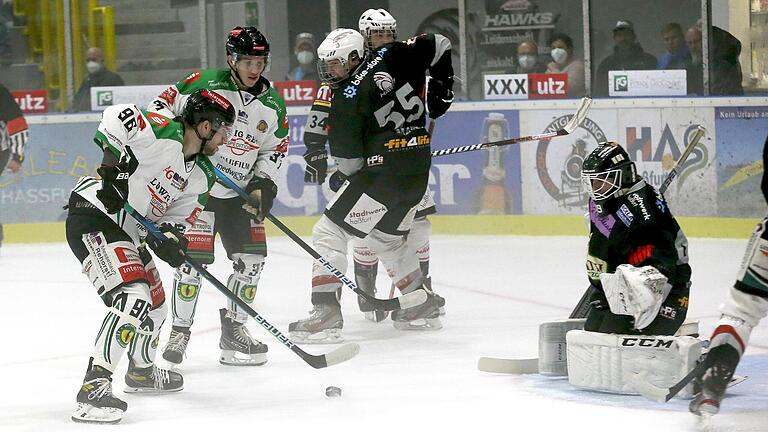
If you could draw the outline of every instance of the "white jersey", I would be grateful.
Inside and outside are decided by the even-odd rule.
[[[173,118],[181,115],[188,97],[194,92],[201,89],[213,90],[225,97],[234,106],[237,115],[233,127],[232,137],[211,159],[212,163],[243,189],[253,176],[264,177],[275,180],[277,172],[288,149],[289,140],[288,123],[284,101],[270,85],[269,81],[262,77],[259,82],[264,90],[255,95],[246,91],[240,91],[232,77],[229,69],[207,69],[197,71],[167,89],[149,104],[148,110]],[[233,198],[237,193],[220,184],[216,184],[210,194],[217,198]]]
[[[139,161],[136,171],[130,175],[128,202],[139,213],[158,224],[169,223],[180,227],[184,231],[193,225],[207,201],[209,192],[215,181],[212,163],[205,155],[199,154],[192,160],[186,162],[182,150],[184,129],[183,125],[156,113],[143,112],[134,105],[123,104],[109,107],[105,110],[94,140],[102,149],[111,151],[118,159],[129,158],[129,153]],[[112,219],[136,242],[140,242],[146,235],[146,231],[123,210],[113,215],[109,215],[95,193],[103,186],[100,178],[87,176],[79,180],[73,191],[87,200]]]

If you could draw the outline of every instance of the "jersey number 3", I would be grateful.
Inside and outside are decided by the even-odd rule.
[[[395,100],[391,100],[379,109],[375,111],[374,115],[380,127],[384,128],[390,122],[394,123],[394,128],[400,128],[406,121],[410,122],[418,119],[424,112],[424,106],[422,101],[414,91],[410,83],[406,83],[395,92]],[[417,108],[415,112],[405,117],[413,108]],[[395,107],[396,101],[400,107]]]

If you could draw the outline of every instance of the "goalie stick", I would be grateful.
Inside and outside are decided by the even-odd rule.
[[[360,352],[360,346],[356,343],[348,343],[328,353],[321,355],[312,355],[301,349],[286,336],[254,310],[246,303],[232,292],[222,283],[206,270],[205,266],[186,256],[185,261],[215,286],[219,291],[245,311],[258,323],[285,346],[290,349],[316,370],[343,362],[352,358]],[[147,230],[149,234],[159,239],[168,239],[157,227],[153,222],[142,215],[126,203],[123,209]]]
[[[485,357],[481,357],[478,362],[478,369],[485,372],[498,373],[517,374],[538,373],[538,359],[509,359]],[[681,166],[687,159],[707,131],[701,126],[697,126],[696,130],[691,137],[690,141],[661,185],[658,191],[662,194],[666,191],[672,182],[678,175]],[[589,309],[589,299],[591,299],[595,289],[592,285],[590,285],[574,308],[569,317],[570,319],[579,318],[585,318]],[[657,388],[650,388],[646,386],[653,386],[644,381],[649,396],[648,399],[658,400],[658,395],[667,390],[672,391],[672,388],[661,390]],[[678,388],[672,386],[675,390],[669,397],[671,398],[681,390],[694,377],[691,377]]]
[[[361,289],[350,279],[343,273],[337,269],[326,259],[291,230],[272,214],[268,213],[265,217],[295,242],[318,262],[322,266],[340,280],[343,284],[347,286],[360,296],[364,298],[377,309],[388,311],[404,309],[419,305],[425,302],[427,298],[427,294],[425,290],[421,288],[396,298],[386,299],[379,299],[370,295]],[[254,207],[258,207],[257,203],[241,188],[216,167],[214,167],[214,171],[218,179],[226,186],[234,191],[248,203]]]
[[[555,138],[555,137],[568,135],[574,131],[579,127],[586,117],[592,102],[591,98],[585,96],[581,101],[575,113],[562,129],[555,131],[521,137],[512,138],[504,140],[450,148],[432,151],[432,156],[436,157],[461,153],[477,150],[490,147],[509,145],[524,142]]]
[[[656,402],[665,403],[670,400],[687,386],[692,381],[698,376],[704,373],[707,366],[705,361],[699,361],[697,365],[686,375],[680,381],[669,387],[660,387],[652,384],[639,376],[634,377],[633,382],[635,389],[644,397]],[[731,380],[727,385],[728,389],[746,380],[748,376],[733,375]]]

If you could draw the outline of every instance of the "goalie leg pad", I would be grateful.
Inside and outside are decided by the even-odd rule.
[[[565,376],[568,374],[567,367],[567,358],[566,333],[572,330],[583,330],[585,319],[569,319],[559,321],[542,323],[539,328],[539,347],[538,370],[542,375],[559,376]]]
[[[671,387],[686,375],[695,365],[701,354],[701,342],[697,339],[690,337],[607,334],[576,330],[567,333],[567,358],[569,382],[576,387],[621,394],[638,394],[634,384],[638,377],[658,387]],[[680,393],[689,396],[693,393],[690,387]]]

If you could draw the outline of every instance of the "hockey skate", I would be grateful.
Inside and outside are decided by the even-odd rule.
[[[442,328],[442,324],[440,318],[440,307],[446,302],[442,298],[431,292],[429,292],[427,300],[423,304],[401,310],[393,311],[392,318],[394,327],[399,330],[438,330]]]
[[[726,389],[730,384],[737,365],[740,358],[737,350],[732,346],[725,344],[712,348],[703,361],[707,362],[707,366],[702,375],[695,380],[694,387],[695,397],[691,402],[688,409],[694,414],[701,416],[710,416],[718,413],[720,408],[720,404],[725,395]]]
[[[163,358],[167,361],[176,365],[180,364],[185,356],[186,348],[189,342],[191,333],[188,328],[173,326],[171,332],[169,340],[163,351]]]
[[[377,270],[378,263],[372,266],[361,264],[355,261],[355,279],[358,287],[362,290],[374,298],[377,291],[375,286]],[[367,299],[359,295],[357,298],[360,311],[363,312],[366,319],[373,322],[380,322],[388,318],[389,312],[376,309]]]
[[[315,305],[308,318],[294,322],[289,324],[289,333],[291,338],[295,343],[318,344],[330,344],[343,342],[341,331],[343,326],[343,318],[338,304],[320,304]]]
[[[446,313],[445,309],[445,305],[446,301],[443,297],[435,293],[432,288],[431,277],[426,277],[424,280],[424,285],[428,292],[430,292],[434,295],[439,307],[439,315],[443,317]]]
[[[78,393],[76,398],[78,405],[71,417],[74,422],[91,423],[112,424],[120,422],[122,418],[122,413],[127,410],[127,403],[115,397],[112,392],[111,377],[111,372],[99,366],[92,366],[93,358],[91,358],[89,364],[83,383]]]
[[[183,376],[178,372],[161,368],[154,365],[144,368],[137,368],[131,359],[129,365],[125,378],[126,387],[123,392],[130,393],[158,393],[177,392],[183,390]]]
[[[260,342],[252,337],[245,324],[236,322],[228,315],[228,309],[220,309],[221,326],[222,330],[220,341],[220,346],[221,352],[219,360],[221,364],[236,366],[257,366],[264,365],[267,361],[267,355],[268,349],[267,345]]]

